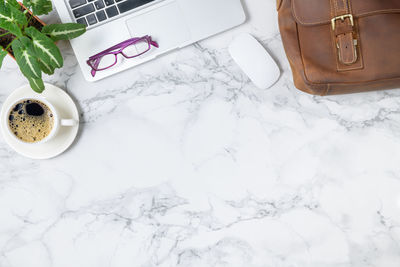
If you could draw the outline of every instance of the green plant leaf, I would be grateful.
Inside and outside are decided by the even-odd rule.
[[[52,4],[51,0],[24,0],[23,2],[26,7],[32,9],[33,14],[38,15],[48,14],[51,10],[52,12]]]
[[[15,12],[15,8],[11,6],[11,8],[6,6],[0,5],[0,28],[4,29],[17,36],[17,37],[21,37],[22,36],[22,32],[18,24],[23,25],[23,23],[26,22],[26,17],[24,22],[18,14],[17,16],[17,13],[19,12]],[[20,13],[23,15],[21,11]]]
[[[8,0],[4,2],[18,9],[22,8],[21,7],[18,2],[17,0]]]
[[[3,60],[4,60],[5,56],[7,56],[8,53],[4,50],[0,52],[0,68],[1,68]]]
[[[28,24],[27,19],[23,11],[21,11],[20,7],[17,3],[18,7],[11,6],[9,7],[11,15],[11,16],[15,21],[17,23],[22,26],[26,26]]]
[[[38,93],[42,93],[44,91],[45,87],[45,86],[42,79],[40,77],[39,79],[31,78],[27,77],[28,80],[32,89],[36,92]]]
[[[53,24],[44,26],[42,30],[42,33],[49,35],[54,41],[61,40],[69,40],[77,37],[81,35],[86,32],[86,26],[81,24],[75,23],[67,23],[65,24]]]
[[[17,24],[22,25],[26,25],[27,21],[26,17],[21,9],[20,5],[15,1],[10,0],[8,1],[2,5],[0,5],[0,19]]]
[[[33,46],[32,40],[25,36],[18,39],[15,39],[12,43],[12,47],[14,55],[22,73],[28,78],[32,78],[36,79],[41,78],[41,70]]]
[[[55,68],[42,61],[41,57],[40,59],[39,57],[39,64],[42,71],[47,74],[50,75],[54,74],[54,72]]]
[[[60,51],[53,41],[48,37],[33,27],[28,27],[25,31],[26,34],[31,37],[33,41],[33,45],[37,56],[46,64],[55,68],[59,68],[63,66],[63,59]]]
[[[8,31],[13,34],[17,36],[17,37],[21,37],[22,35],[21,29],[17,25],[12,22],[11,22],[4,20],[0,19],[0,28],[1,28]],[[1,13],[0,15],[1,17]]]

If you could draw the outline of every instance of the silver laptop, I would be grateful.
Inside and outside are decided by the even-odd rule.
[[[240,0],[52,0],[63,23],[76,22],[87,25],[87,33],[71,41],[72,46],[82,71],[86,80],[91,81],[99,80],[153,59],[163,54],[188,45],[241,24],[245,21],[245,14]],[[118,56],[118,64],[108,69],[96,72],[95,76],[91,76],[91,69],[86,62],[88,58],[123,41],[135,37],[140,37],[148,35],[159,44],[159,48],[153,48],[148,52],[136,58],[128,59]]]

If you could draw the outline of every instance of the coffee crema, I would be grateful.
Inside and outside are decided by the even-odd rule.
[[[48,106],[41,101],[31,99],[33,100],[24,100],[16,104],[11,110],[9,114],[8,123],[11,130],[16,137],[25,142],[32,143],[38,142],[42,140],[48,136],[51,132],[53,128],[54,124],[54,117],[52,112]]]

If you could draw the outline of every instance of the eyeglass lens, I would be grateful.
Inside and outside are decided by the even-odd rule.
[[[149,42],[145,39],[141,39],[141,40],[129,45],[126,47],[121,51],[124,56],[128,58],[133,58],[145,53],[150,50],[150,46]],[[105,69],[110,67],[117,63],[117,56],[114,54],[107,54],[102,57],[101,58],[97,68],[99,70]]]
[[[115,64],[117,60],[117,56],[114,54],[107,54],[102,57],[101,58],[99,63],[97,67],[98,70],[104,69],[110,67]]]
[[[150,46],[149,42],[145,39],[142,39],[137,42],[126,47],[122,50],[122,52],[126,57],[130,58],[138,56],[150,50]]]

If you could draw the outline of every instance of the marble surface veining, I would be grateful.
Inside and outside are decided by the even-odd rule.
[[[340,96],[318,97],[305,94],[294,88],[278,31],[275,0],[244,0],[249,21],[242,26],[97,83],[85,82],[69,44],[60,42],[66,66],[45,80],[64,89],[74,98],[81,112],[81,128],[75,143],[67,152],[51,160],[31,160],[18,155],[0,138],[0,267],[153,267],[157,266],[302,267],[400,267],[400,90]],[[242,32],[250,32],[271,52],[282,70],[282,77],[272,88],[265,90],[256,89],[229,57],[227,47],[232,38]],[[26,83],[14,62],[7,58],[0,73],[0,104],[16,88]],[[43,19],[53,22],[58,20],[54,13]]]

